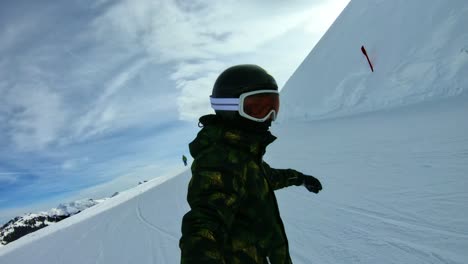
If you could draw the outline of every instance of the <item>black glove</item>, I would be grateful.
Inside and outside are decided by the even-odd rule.
[[[321,189],[322,191],[322,186],[319,180],[312,176],[306,175],[304,175],[304,185],[307,190],[314,193],[318,193]]]

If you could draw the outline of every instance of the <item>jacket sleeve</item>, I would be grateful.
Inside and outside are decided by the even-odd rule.
[[[183,218],[182,223],[182,237],[180,241],[181,255],[181,264],[197,264],[201,263],[214,264],[218,264],[225,263],[223,250],[226,239],[226,235],[232,224],[235,215],[239,207],[239,193],[233,177],[228,173],[204,170],[205,171],[193,172],[189,186],[187,199],[191,209]]]
[[[265,162],[263,162],[263,168],[266,175],[269,180],[271,187],[275,190],[294,185],[298,186],[304,184],[304,174],[295,170],[291,169],[276,169],[272,168]]]

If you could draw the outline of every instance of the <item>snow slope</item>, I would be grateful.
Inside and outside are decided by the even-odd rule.
[[[414,0],[410,1],[400,0],[387,1],[365,0],[352,0],[289,80],[282,91],[282,112],[281,119],[316,119],[385,109],[458,95],[468,91],[468,2],[464,0]],[[371,73],[368,63],[361,51],[361,45],[365,47],[376,72]]]
[[[468,194],[466,190],[468,182],[468,125],[465,120],[468,113],[467,96],[444,101],[347,118],[298,123],[275,128],[274,132],[279,138],[269,149],[266,160],[280,168],[292,167],[317,176],[322,180],[324,191],[317,195],[311,194],[302,187],[293,187],[277,192],[279,205],[288,235],[294,263],[468,263]],[[178,246],[181,218],[188,209],[185,200],[189,173],[185,172],[165,182],[148,182],[63,221],[13,242],[0,249],[0,263],[26,263],[34,261],[41,263],[178,263],[180,259]]]
[[[298,123],[278,128],[277,134],[280,139],[270,148],[268,160],[280,167],[293,167],[315,175],[322,180],[325,190],[316,197],[301,190],[287,190],[278,194],[282,214],[285,221],[295,263],[468,263],[468,194],[465,190],[468,186],[468,111],[467,95],[455,99],[367,114],[350,118]],[[286,152],[289,158],[285,159]]]
[[[172,259],[178,254],[177,242],[179,225],[178,220],[187,209],[183,202],[185,198],[181,195],[184,191],[189,175],[185,173],[171,181],[161,185],[172,177],[160,177],[131,189],[90,208],[76,215],[24,237],[3,247],[0,251],[0,263],[26,263],[30,262],[41,263],[172,263]]]
[[[280,209],[288,235],[294,263],[468,263],[468,158],[467,55],[462,51],[468,43],[466,25],[468,1],[450,1],[375,1],[353,0],[286,85],[282,93],[282,120],[271,129],[280,138],[269,147],[265,160],[277,168],[294,168],[316,176],[322,181],[325,190],[317,195],[309,193],[302,187],[293,187],[277,192]],[[180,259],[178,246],[181,218],[188,209],[185,199],[190,172],[186,171],[176,177],[158,178],[103,202],[83,212],[0,248],[0,263],[99,263],[104,264],[127,263],[178,263]],[[369,73],[366,62],[359,50],[361,43],[354,36],[361,34],[364,21],[368,21],[364,44],[375,61],[376,73]],[[398,39],[390,42],[386,37],[396,33],[395,23],[399,25]],[[382,44],[393,49],[388,53],[377,52]],[[340,49],[357,50],[354,56]],[[417,35],[417,23],[425,34]],[[345,43],[355,43],[347,49]]]

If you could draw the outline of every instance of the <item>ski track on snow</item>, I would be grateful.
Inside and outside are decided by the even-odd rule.
[[[413,255],[417,254],[422,261],[428,261],[428,258],[437,261],[437,263],[456,264],[456,262],[451,259],[442,257],[442,254],[448,252],[439,252],[439,250],[435,250],[431,248],[420,246],[414,243],[395,238],[386,239],[386,243],[409,254]],[[444,254],[447,255],[449,254]]]
[[[170,238],[175,241],[178,241],[178,238],[172,234],[157,226],[148,221],[143,215],[140,204],[141,200],[140,201],[141,198],[139,196],[135,210],[136,214],[141,223],[148,227],[149,228],[157,232]]]
[[[410,222],[395,218],[390,215],[353,206],[349,206],[338,208],[337,209],[345,211],[353,214],[357,214],[366,217],[375,219],[385,223],[399,227],[405,228],[409,230],[417,230],[423,232],[431,232],[439,234],[437,235],[442,235],[456,237],[464,239],[468,239],[468,235],[440,229],[432,226],[425,226],[420,224],[414,223],[410,223]]]

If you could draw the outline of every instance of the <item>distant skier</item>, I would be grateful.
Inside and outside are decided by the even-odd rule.
[[[182,157],[182,160],[185,166],[187,166],[187,158],[184,154]]]
[[[182,235],[180,242],[182,264],[217,263],[235,263],[252,264],[263,263],[286,264],[292,263],[290,256],[287,239],[273,190],[295,185],[303,185],[311,192],[318,193],[322,188],[320,180],[291,169],[274,169],[262,160],[266,147],[276,139],[269,131],[270,124],[277,118],[279,107],[279,95],[276,81],[263,69],[255,65],[239,65],[226,69],[215,82],[211,97],[211,104],[217,115],[208,115],[200,117],[200,123],[203,127],[189,147],[194,160],[192,164],[192,176],[188,189],[187,199],[191,209],[182,219]]]

